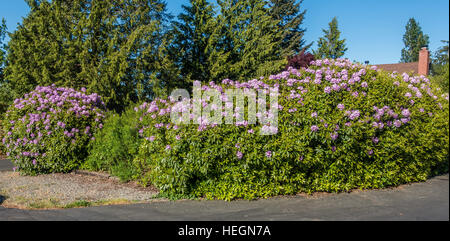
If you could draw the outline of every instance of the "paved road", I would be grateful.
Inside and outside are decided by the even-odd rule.
[[[0,158],[0,171],[12,171],[13,167],[14,167],[12,163],[9,161],[5,160],[1,160],[1,156]]]
[[[35,211],[0,208],[0,220],[52,220],[61,221],[84,220],[139,220],[162,221],[207,221],[211,220],[244,221],[284,221],[297,220],[301,221],[318,220],[438,220],[449,221],[449,175],[434,178],[425,183],[413,184],[390,190],[368,191],[359,191],[351,193],[324,195],[320,197],[308,197],[276,198],[251,202],[245,201],[224,202],[220,201],[193,201],[159,202],[144,204],[121,206],[93,207],[89,208],[45,211]]]

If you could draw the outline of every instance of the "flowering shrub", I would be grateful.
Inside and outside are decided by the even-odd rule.
[[[276,195],[319,191],[336,192],[359,188],[381,188],[411,182],[426,180],[429,176],[448,171],[449,127],[449,111],[448,94],[443,94],[433,88],[427,78],[387,73],[372,67],[363,66],[344,60],[318,60],[312,62],[311,66],[302,70],[290,69],[280,74],[243,83],[225,80],[220,85],[213,83],[203,86],[203,90],[216,89],[222,92],[227,88],[241,88],[261,90],[279,89],[280,93],[278,109],[279,120],[278,127],[263,125],[251,125],[244,121],[233,125],[217,125],[204,120],[198,125],[176,125],[170,122],[170,115],[174,110],[173,101],[158,99],[150,103],[145,103],[135,110],[140,116],[140,134],[145,140],[134,162],[139,172],[138,179],[144,184],[155,184],[164,194],[178,196],[192,196],[230,200],[237,198],[251,199]],[[274,129],[277,135],[259,135],[260,130]],[[203,107],[211,105],[207,99],[202,99]]]
[[[130,108],[120,115],[115,113],[108,116],[104,121],[104,127],[94,135],[95,140],[91,141],[91,148],[89,148],[89,155],[82,168],[94,171],[106,171],[119,178],[123,181],[128,181],[132,180],[135,174],[135,169],[132,162],[138,151],[139,147],[143,140],[139,135],[137,126],[138,122],[137,113],[131,108]]]
[[[10,158],[15,162],[16,170],[28,175],[59,172],[68,172],[78,168],[80,164],[87,157],[87,146],[94,133],[102,127],[102,121],[104,117],[104,105],[100,97],[96,94],[87,95],[84,88],[81,92],[66,88],[58,88],[54,86],[38,87],[23,98],[15,100],[6,112],[4,127],[5,136],[2,141]]]

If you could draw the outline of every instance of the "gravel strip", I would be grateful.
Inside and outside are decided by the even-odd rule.
[[[121,183],[113,179],[98,176],[94,176],[71,173],[72,174],[55,174],[35,176],[22,176],[18,173],[10,172],[0,172],[0,204],[4,198],[2,205],[6,207],[27,208],[61,208],[78,202],[78,206],[85,205],[115,204],[143,202],[151,201],[158,192],[153,188],[143,188],[133,183]]]

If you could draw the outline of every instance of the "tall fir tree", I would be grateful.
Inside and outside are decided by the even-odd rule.
[[[210,70],[210,65],[208,61],[211,51],[208,47],[208,42],[214,32],[216,25],[215,13],[214,6],[206,0],[190,0],[189,6],[183,5],[183,13],[179,14],[178,21],[174,21],[173,24],[174,45],[173,46],[174,61],[179,64],[181,77],[188,82],[191,80],[196,80],[207,81],[211,79]]]
[[[444,45],[439,48],[435,53],[432,59],[431,64],[431,73],[433,82],[434,82],[441,86],[444,90],[448,92],[449,90],[449,41],[441,40],[443,41],[441,41]]]
[[[435,52],[432,60],[433,64],[438,65],[444,65],[449,63],[449,41],[445,40],[441,40],[441,41],[444,45],[442,46]]]
[[[329,29],[323,29],[324,36],[319,39],[318,44],[318,48],[316,51],[312,51],[317,59],[325,59],[323,58],[335,59],[339,58],[345,55],[345,53],[348,49],[345,44],[346,40],[340,38],[341,33],[338,26],[338,21],[335,16],[329,24]]]
[[[270,14],[274,19],[280,21],[277,25],[278,30],[283,31],[282,42],[281,47],[283,50],[283,56],[291,56],[299,53],[305,51],[311,47],[312,43],[306,45],[306,41],[303,39],[306,29],[302,27],[304,19],[305,19],[306,11],[301,9],[304,0],[270,0],[269,3]]]
[[[417,62],[419,59],[419,54],[421,47],[428,46],[429,42],[429,35],[424,34],[418,22],[414,18],[410,18],[406,26],[406,31],[403,37],[403,41],[405,46],[401,52],[401,62],[405,63],[412,62]]]
[[[282,48],[280,47],[283,39],[283,32],[277,29],[279,22],[271,16],[265,0],[217,0],[221,10],[221,14],[217,18],[217,26],[209,42],[209,49],[211,49],[211,54],[209,60],[211,64],[211,75],[212,79],[217,81],[226,78],[240,80],[267,75],[280,71],[286,66],[287,60],[283,54]]]
[[[8,64],[5,73],[13,89],[17,90],[18,97],[24,93],[29,91],[37,85],[48,85],[53,83],[63,86],[63,83],[68,82],[64,86],[80,87],[73,84],[78,81],[75,73],[71,73],[78,65],[70,63],[79,51],[79,46],[74,46],[75,40],[81,36],[71,35],[71,31],[76,28],[77,24],[76,19],[71,17],[77,10],[67,2],[61,1],[54,1],[52,4],[46,1],[39,2],[28,0],[31,11],[29,14],[18,27],[17,31],[13,32],[9,44]]]
[[[4,65],[6,62],[6,45],[4,42],[6,37],[7,29],[6,24],[6,20],[4,19],[3,18],[0,24],[0,82],[2,81],[3,77],[3,69]]]
[[[118,2],[113,0],[75,0],[71,1],[61,0],[43,1],[28,0],[31,11],[11,37],[6,76],[11,82],[12,88],[18,90],[17,96],[29,91],[38,85],[48,85],[52,84],[76,88],[87,87],[89,91],[98,93],[103,96],[108,108],[121,111],[127,104],[167,92],[168,81],[160,78],[166,75],[166,69],[171,69],[173,64],[165,60],[164,49],[166,27],[164,24],[170,16],[166,14],[166,4],[161,0],[123,0]]]
[[[6,37],[7,32],[6,21],[7,20],[3,19],[2,20],[0,24],[0,118],[1,120],[1,115],[4,113],[11,102],[12,101],[11,94],[12,93],[8,83],[4,77],[3,70],[5,66],[6,62],[6,43],[4,42]]]
[[[106,97],[109,108],[121,110],[122,105],[167,94],[167,80],[162,79],[164,68],[170,68],[164,60],[166,56],[162,55],[165,48],[165,24],[170,17],[166,12],[166,4],[159,0],[150,1],[146,0],[130,0],[117,2],[113,0],[93,0],[91,4],[88,18],[83,19],[82,26],[90,32],[85,33],[85,39],[82,43],[82,51],[79,58],[83,60],[82,65],[82,70],[79,75],[88,81],[90,89]]]

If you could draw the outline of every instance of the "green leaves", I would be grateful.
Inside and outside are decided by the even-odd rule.
[[[239,80],[275,74],[287,65],[286,57],[307,47],[302,39],[305,31],[301,26],[305,12],[301,12],[301,4],[294,1],[274,1],[259,0],[243,1],[229,0],[219,1],[220,13],[207,0],[191,0],[189,6],[183,6],[184,12],[168,27],[172,17],[166,12],[166,5],[162,0],[150,1],[139,0],[121,1],[107,0],[103,1],[83,0],[70,1],[57,0],[53,1],[28,1],[31,11],[11,37],[6,74],[9,83],[1,83],[4,89],[11,93],[10,97],[0,103],[0,107],[7,104],[38,86],[55,85],[76,88],[87,87],[89,92],[96,92],[103,96],[108,109],[121,112],[131,104],[160,97],[167,97],[174,88],[190,88],[193,80],[218,81],[227,78]]]
[[[432,59],[431,69],[432,81],[445,91],[449,93],[449,41],[441,41],[445,44],[436,51],[433,58]]]
[[[210,39],[211,51],[209,61],[211,65],[211,80],[219,81],[226,78],[231,79],[240,80],[265,76],[276,73],[285,67],[287,63],[286,56],[282,47],[283,38],[286,32],[278,28],[279,20],[273,18],[266,7],[266,1],[261,0],[241,1],[223,0],[225,1],[217,1],[220,7],[221,13],[217,18],[217,26]]]
[[[4,42],[7,33],[6,20],[4,19],[3,18],[0,24],[0,119],[2,115],[7,109],[8,107],[12,102],[13,100],[14,93],[8,81],[5,79],[4,72],[5,67],[6,63],[6,59],[7,55],[6,56],[7,47],[6,43]]]
[[[354,189],[383,188],[426,179],[428,176],[448,171],[448,103],[442,98],[437,98],[443,105],[443,109],[439,108],[434,98],[428,95],[416,99],[413,105],[405,95],[413,87],[421,84],[405,82],[402,77],[364,67],[361,73],[361,66],[337,66],[332,64],[319,67],[313,65],[308,71],[300,70],[301,75],[292,74],[276,80],[264,79],[265,83],[275,82],[280,84],[280,104],[284,108],[279,114],[279,134],[271,136],[263,136],[247,133],[250,127],[258,134],[260,126],[238,127],[231,125],[221,125],[198,132],[198,125],[185,125],[176,130],[169,129],[162,132],[150,128],[143,134],[146,136],[157,135],[157,141],[142,144],[139,153],[135,158],[135,162],[145,163],[138,178],[143,183],[156,185],[166,197],[182,197],[191,196],[225,200],[262,198],[271,196],[295,194],[299,192],[339,192]],[[351,90],[343,89],[328,94],[324,92],[324,84],[316,84],[312,81],[302,82],[292,85],[286,85],[288,79],[314,79],[318,70],[328,73],[334,77],[362,73],[359,82],[348,86]],[[411,110],[411,121],[398,127],[386,125],[390,119],[387,113],[378,121],[386,124],[382,129],[373,126],[374,116],[377,112],[373,107],[382,108],[388,106],[396,113],[401,113],[404,108]],[[149,118],[144,116],[143,126],[150,126],[167,121],[164,117]],[[303,105],[291,97],[292,91],[298,91],[300,86],[309,91],[301,94]],[[352,121],[345,110],[360,110],[360,117]],[[421,108],[434,113],[433,117],[421,112]],[[311,125],[317,125],[320,129],[315,132],[311,131]],[[171,151],[164,151],[166,145],[172,145]],[[346,106],[342,111],[337,106],[342,103]],[[182,137],[178,141],[173,138],[177,135]],[[441,93],[434,89],[430,90],[436,94]],[[298,108],[296,112],[289,112],[293,108]],[[339,134],[334,140],[331,134]],[[360,84],[367,81],[368,86]],[[356,98],[354,92],[360,93]],[[266,156],[270,150],[270,157]]]
[[[41,1],[35,4],[31,11],[11,37],[6,74],[13,90],[17,91],[14,97],[18,97],[31,90],[38,85],[43,86],[54,84],[58,86],[78,88],[87,87],[89,92],[96,92],[103,96],[108,108],[121,112],[128,105],[169,91],[171,75],[168,71],[174,69],[173,64],[167,61],[165,51],[168,43],[165,39],[164,29],[168,16],[165,11],[165,5],[160,0],[149,3],[139,0],[117,2],[112,0],[100,1],[85,0],[69,1],[56,0],[58,1]]]
[[[419,59],[419,52],[422,47],[429,45],[429,36],[423,33],[421,28],[418,22],[414,18],[410,18],[406,26],[406,31],[403,37],[403,41],[405,46],[402,50],[401,62],[407,63],[412,62],[417,62]]]
[[[124,113],[120,114],[110,113],[109,116],[105,119],[103,129],[96,133],[95,138],[90,144],[91,146],[88,157],[83,165],[83,168],[94,171],[106,171],[119,178],[123,181],[130,181],[137,173],[136,168],[133,164],[133,159],[138,153],[139,147],[142,142],[142,138],[139,137],[137,126],[137,116],[133,109],[129,108]]]
[[[0,83],[2,83],[3,79],[3,69],[5,62],[6,53],[5,48],[6,47],[4,42],[6,35],[7,31],[6,22],[5,18],[4,20],[3,18],[0,24]]]
[[[191,0],[189,6],[183,6],[183,12],[178,17],[178,21],[173,22],[172,31],[174,39],[172,49],[173,47],[173,61],[177,62],[180,66],[181,77],[187,84],[191,84],[189,80],[196,80],[207,81],[211,80],[210,69],[211,64],[208,60],[211,53],[214,47],[209,41],[216,28],[217,22],[216,22],[214,6],[205,0]],[[186,86],[187,89],[192,86]]]
[[[299,1],[293,0],[269,0],[269,11],[271,15],[274,19],[279,21],[277,25],[278,29],[283,31],[283,39],[281,44],[283,52],[282,56],[291,56],[307,49],[312,45],[312,43],[307,45],[305,40],[303,38],[306,31],[302,26],[306,12],[306,10],[301,11],[301,5],[303,4],[303,0]]]
[[[332,59],[336,59],[342,57],[348,49],[346,48],[345,41],[347,40],[343,39],[341,41],[340,37],[341,33],[338,28],[338,22],[335,16],[329,24],[329,30],[323,30],[324,34],[324,37],[319,38],[318,45],[318,49],[313,52],[317,59],[323,59],[327,58]]]

